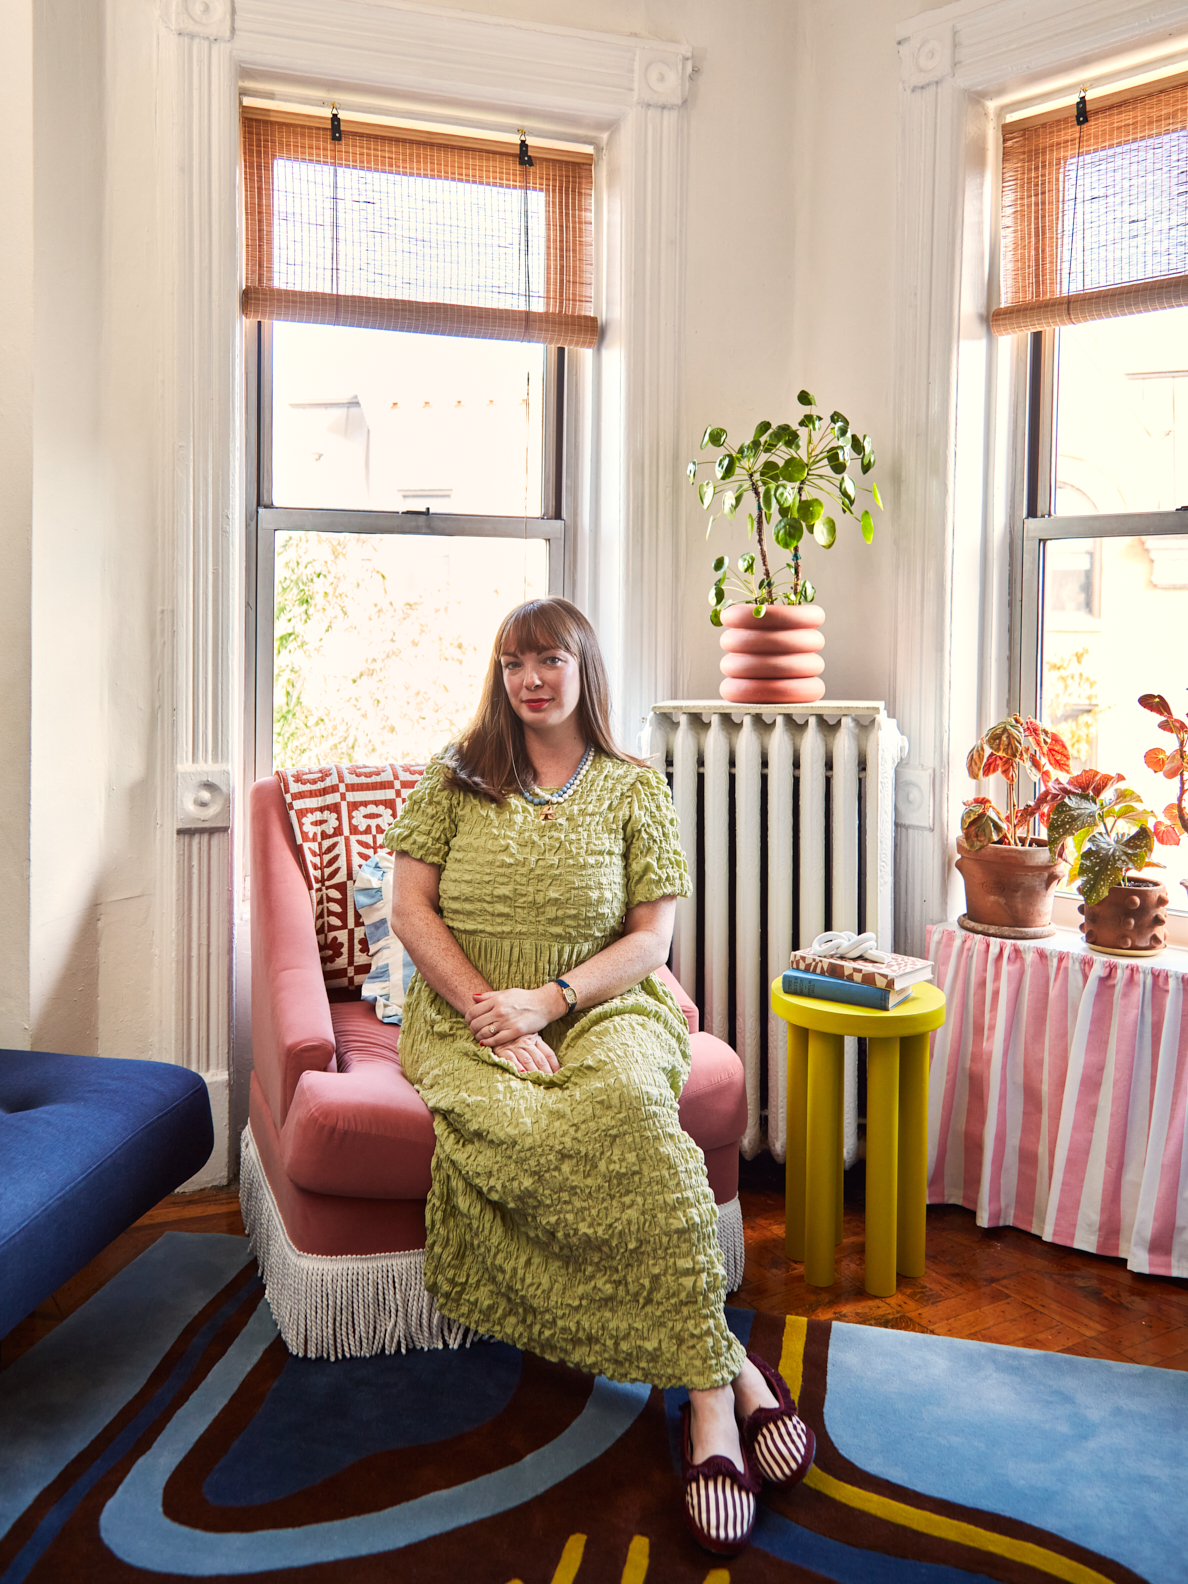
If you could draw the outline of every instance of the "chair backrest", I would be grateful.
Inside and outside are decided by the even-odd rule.
[[[372,968],[363,923],[354,905],[353,884],[360,868],[380,847],[384,833],[398,817],[406,800],[423,775],[425,766],[390,763],[379,765],[334,765],[276,772],[289,815],[311,900],[324,980],[328,991],[351,992],[360,989]]]

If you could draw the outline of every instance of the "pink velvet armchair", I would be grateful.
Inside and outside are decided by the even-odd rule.
[[[253,1053],[249,1121],[242,1140],[241,1201],[269,1300],[284,1340],[294,1354],[335,1358],[460,1343],[464,1331],[442,1317],[423,1285],[424,1215],[435,1142],[430,1114],[400,1068],[398,1026],[383,1023],[356,991],[327,991],[314,921],[315,905],[279,780],[271,778],[255,783],[250,794]],[[698,1012],[674,977],[662,971],[691,1027],[692,1069],[680,1102],[681,1124],[704,1152],[708,1179],[719,1208],[719,1234],[731,1291],[742,1281],[743,1233],[738,1197],[738,1149],[746,1114],[743,1068],[731,1047],[698,1029]]]

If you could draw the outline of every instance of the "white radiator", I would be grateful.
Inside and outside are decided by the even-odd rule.
[[[880,703],[822,702],[812,705],[739,706],[718,700],[666,702],[654,705],[646,751],[666,761],[695,894],[678,904],[674,941],[674,973],[702,1008],[704,1028],[734,1046],[745,1066],[749,1115],[741,1152],[750,1159],[766,1146],[779,1162],[786,1156],[786,1026],[770,1013],[768,986],[788,965],[789,952],[827,929],[875,930],[884,949],[893,943],[894,771],[908,744]],[[857,1151],[857,1042],[846,1040],[846,1162],[851,1165]],[[767,1065],[767,1107],[760,1077]]]

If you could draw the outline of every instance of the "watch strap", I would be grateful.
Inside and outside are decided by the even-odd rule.
[[[573,1010],[576,1006],[578,996],[576,990],[566,981],[558,976],[553,982],[558,985],[561,989],[569,1010]]]

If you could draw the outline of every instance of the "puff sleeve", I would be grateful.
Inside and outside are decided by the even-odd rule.
[[[445,865],[457,828],[458,804],[461,794],[446,787],[444,781],[446,770],[441,759],[434,759],[408,798],[400,815],[384,836],[384,846],[392,852],[405,853],[414,858],[440,867]]]
[[[628,907],[668,896],[688,896],[691,888],[676,813],[666,781],[656,770],[643,770],[631,791],[625,830],[625,859]]]

